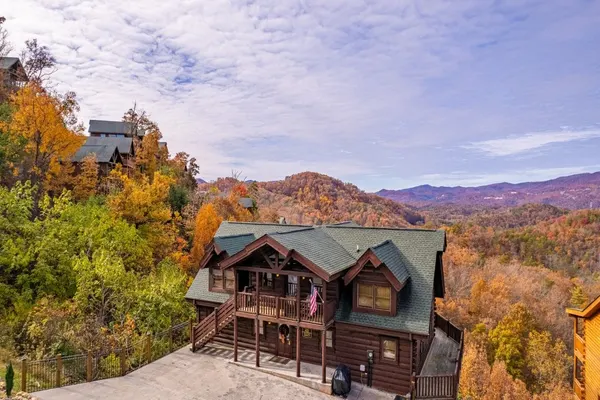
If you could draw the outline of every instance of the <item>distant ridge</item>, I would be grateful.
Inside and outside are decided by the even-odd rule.
[[[530,203],[548,204],[554,206],[573,209],[600,208],[600,172],[585,173],[561,177],[550,180],[538,182],[527,182],[515,184],[505,182],[475,187],[467,187],[457,186],[453,187],[422,185],[407,189],[395,190],[382,189],[375,194],[398,202],[420,207],[424,207],[442,204],[514,206]]]

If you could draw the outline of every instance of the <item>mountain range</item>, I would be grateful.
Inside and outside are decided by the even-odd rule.
[[[423,208],[439,205],[453,204],[460,205],[507,206],[517,206],[530,203],[546,204],[569,209],[575,209],[596,208],[600,207],[600,172],[564,176],[550,180],[538,182],[529,182],[513,184],[507,182],[474,187],[465,187],[459,186],[451,187],[424,185],[406,189],[395,190],[383,189],[375,193],[380,196],[391,199],[397,202]]]

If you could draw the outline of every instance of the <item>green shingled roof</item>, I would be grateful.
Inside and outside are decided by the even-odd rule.
[[[445,250],[445,233],[441,231],[413,229],[373,228],[360,227],[353,224],[341,224],[322,226],[291,225],[223,222],[215,235],[215,243],[231,256],[240,251],[248,244],[267,234],[288,249],[296,251],[320,267],[331,276],[350,267],[370,248],[401,282],[409,281],[400,292],[396,316],[391,317],[352,311],[351,285],[343,288],[341,302],[336,314],[337,321],[424,334],[428,334],[429,330],[431,309],[433,302],[433,290],[437,253]],[[208,292],[208,273],[201,270],[198,274],[186,297],[209,301],[225,302],[228,298],[227,294]]]
[[[400,252],[393,242],[388,240],[378,245],[371,248],[371,249],[378,259],[386,265],[386,266],[401,283],[405,283],[410,276],[407,269],[402,260],[402,256]]]

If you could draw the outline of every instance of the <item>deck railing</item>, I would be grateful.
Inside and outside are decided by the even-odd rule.
[[[189,341],[189,335],[191,331],[191,321],[184,321],[154,335],[146,335],[113,350],[100,353],[87,353],[52,357],[38,360],[23,359],[13,363],[15,367],[15,391],[33,392],[65,386],[122,376],[185,346]]]
[[[298,308],[296,298],[288,297],[281,297],[269,295],[260,295],[258,303],[258,315],[284,320],[305,322],[319,324],[323,324],[333,318],[336,305],[334,300],[328,301],[325,305],[321,302],[317,302],[317,307],[315,312],[311,316],[310,309],[310,300],[301,300],[299,309],[300,314],[298,319]],[[239,292],[237,295],[237,310],[246,313],[255,314],[257,310],[256,307],[256,293]]]

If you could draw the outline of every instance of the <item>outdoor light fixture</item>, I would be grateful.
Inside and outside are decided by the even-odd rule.
[[[372,350],[367,350],[367,354],[368,362],[369,364],[373,364],[374,358],[374,351]]]

